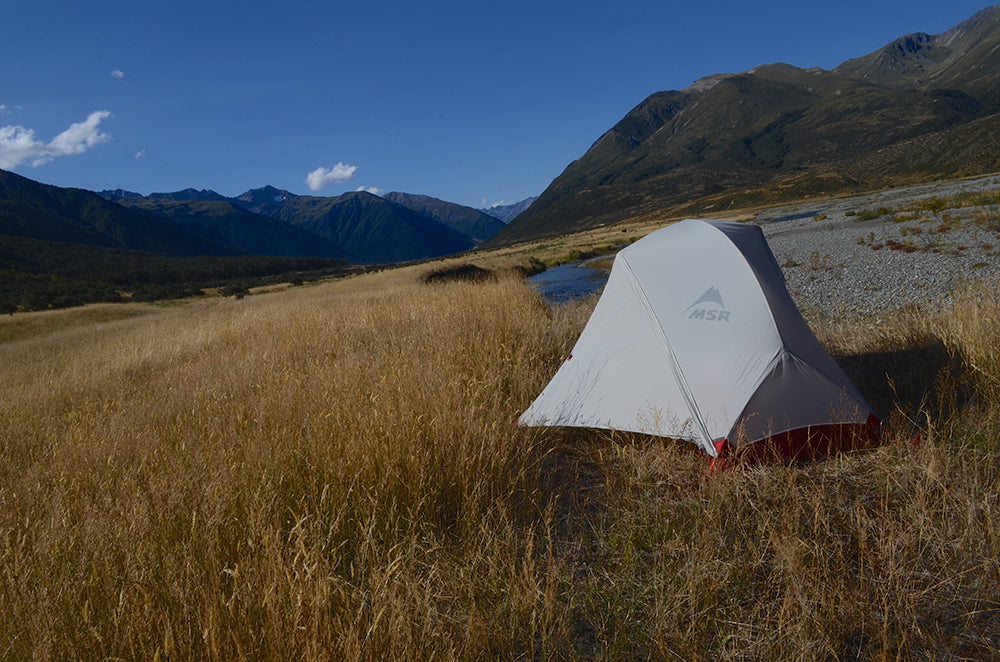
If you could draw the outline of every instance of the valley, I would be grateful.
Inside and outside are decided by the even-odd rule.
[[[828,71],[773,65],[706,77],[685,90],[654,92],[604,134],[538,197],[501,218],[417,193],[302,196],[267,185],[230,198],[204,188],[152,194],[58,188],[0,170],[0,573],[0,659],[415,660],[802,660],[996,659],[1000,653],[1000,154],[999,8],[989,8],[941,35],[909,35]],[[878,447],[804,462],[748,463],[737,451],[720,470],[687,441],[602,429],[523,427],[513,425],[570,355],[600,296],[601,275],[618,249],[686,216],[759,224],[808,326],[883,421]],[[593,268],[587,291],[556,298],[536,285],[581,262]]]

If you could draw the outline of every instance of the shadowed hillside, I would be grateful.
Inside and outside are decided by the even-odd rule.
[[[232,250],[189,231],[161,217],[141,211],[125,208],[88,191],[62,188],[42,184],[0,169],[0,235],[112,248],[136,250],[175,256],[232,254]]]
[[[282,222],[248,211],[227,199],[205,200],[194,198],[154,197],[132,197],[119,200],[122,205],[146,211],[169,219],[188,230],[232,248],[239,253],[254,255],[325,257],[358,261],[356,257],[327,239]]]
[[[352,192],[333,198],[298,196],[285,202],[274,212],[277,218],[325,238],[344,248],[369,263],[386,263],[426,258],[464,251],[474,245],[471,239],[417,212],[366,192]]]
[[[488,239],[495,235],[504,225],[501,221],[478,210],[437,199],[429,196],[392,192],[381,196],[385,199],[427,216],[472,239],[477,243]]]

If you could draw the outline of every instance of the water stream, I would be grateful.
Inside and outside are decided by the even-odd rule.
[[[608,278],[609,272],[604,269],[595,268],[588,266],[593,260],[565,264],[546,270],[527,279],[534,289],[550,304],[566,303],[598,291],[603,288]]]

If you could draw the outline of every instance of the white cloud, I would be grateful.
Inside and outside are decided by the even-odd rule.
[[[113,78],[118,79],[122,79],[126,76],[125,75],[123,71],[119,69],[116,69],[111,72],[110,76]]]
[[[145,156],[145,148],[143,148],[137,152],[134,157],[135,159],[139,159]]]
[[[498,207],[505,206],[511,204],[504,200],[496,201],[498,202],[488,203],[488,198],[483,198],[481,205],[481,209],[492,209]]]
[[[371,187],[359,186],[355,191],[362,191],[370,193],[374,195],[380,195],[383,191],[377,187]]]
[[[317,191],[333,183],[353,180],[358,166],[351,166],[338,162],[331,170],[324,167],[320,167],[309,173],[306,179],[306,183],[312,191]]]
[[[33,168],[43,165],[57,157],[82,153],[99,144],[110,140],[111,136],[99,130],[100,122],[112,116],[109,111],[93,111],[84,122],[75,123],[46,143],[37,139],[33,130],[18,126],[9,126],[0,127],[0,168],[12,168],[28,161]]]

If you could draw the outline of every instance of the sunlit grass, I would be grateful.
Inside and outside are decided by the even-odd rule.
[[[902,313],[877,327],[842,321],[819,327],[819,336],[890,423],[889,443],[876,450],[798,466],[738,467],[705,480],[706,465],[691,444],[606,432],[514,428],[511,424],[551,376],[586,321],[592,301],[551,311],[513,273],[477,282],[422,284],[425,268],[412,268],[268,294],[107,316],[62,311],[35,323],[42,332],[0,332],[0,659],[840,659],[987,658],[1000,654],[1000,490],[998,476],[1000,306],[994,288],[969,289],[950,310]]]

